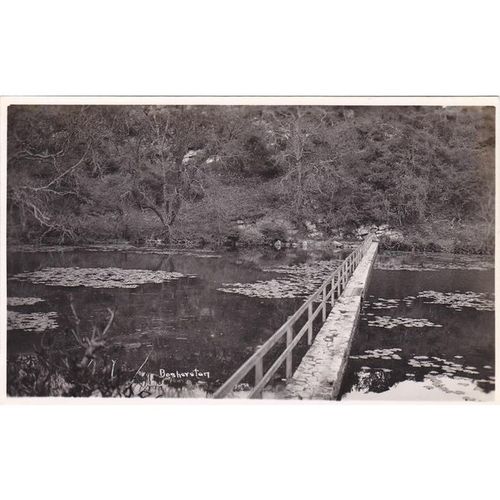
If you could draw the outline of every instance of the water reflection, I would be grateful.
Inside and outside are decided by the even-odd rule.
[[[493,298],[494,280],[493,270],[483,270],[489,266],[476,263],[473,270],[466,270],[456,267],[446,269],[445,260],[441,256],[438,269],[418,271],[390,270],[384,265],[374,271],[362,313],[359,330],[354,339],[341,393],[343,399],[379,399],[426,400],[430,399],[493,400],[495,383],[494,364],[494,313],[491,306]],[[392,254],[390,261],[392,269],[400,269],[395,258]],[[412,255],[411,264],[418,267],[418,258]],[[404,265],[408,266],[408,258],[404,257]],[[442,300],[428,300],[436,297]]]
[[[68,252],[12,252],[8,254],[8,272],[10,277],[20,273],[39,271],[47,267],[94,269],[114,268],[179,274],[176,279],[157,283],[145,282],[134,288],[107,288],[47,286],[42,283],[8,280],[9,309],[13,318],[57,318],[57,324],[43,332],[15,327],[7,335],[8,358],[13,359],[18,353],[32,353],[44,334],[47,339],[62,338],[72,325],[69,298],[70,292],[82,322],[81,329],[87,331],[106,314],[107,307],[117,311],[109,338],[116,346],[116,363],[136,370],[146,361],[143,372],[157,375],[161,368],[168,372],[198,370],[211,373],[209,382],[201,394],[196,386],[187,391],[188,395],[206,394],[208,386],[216,387],[231,375],[302,303],[303,297],[270,298],[221,291],[225,284],[267,282],[273,279],[289,279],[290,274],[279,273],[280,267],[293,265],[297,269],[307,268],[308,263],[339,259],[346,255],[319,252],[247,250],[217,254],[191,252],[85,251],[76,249]],[[355,337],[341,393],[345,399],[439,399],[492,400],[495,384],[494,361],[494,313],[492,309],[494,278],[490,263],[482,264],[474,259],[472,270],[463,269],[464,260],[447,267],[443,255],[431,270],[418,265],[428,257],[402,256],[404,267],[398,266],[396,257],[392,254],[383,269],[375,269],[363,310],[358,333]],[[294,352],[294,367],[306,348],[299,346]],[[250,379],[245,380],[237,397],[248,392]]]
[[[94,323],[106,313],[107,307],[117,312],[109,334],[113,343],[120,347],[117,362],[135,369],[148,359],[144,370],[157,374],[161,368],[169,372],[199,370],[210,372],[211,382],[218,385],[233,373],[249,355],[273,333],[302,302],[302,298],[273,299],[225,293],[217,290],[224,283],[251,283],[281,275],[263,270],[276,265],[298,264],[332,258],[338,259],[339,255],[298,251],[256,251],[228,252],[218,255],[197,254],[193,252],[162,254],[131,251],[109,252],[73,250],[69,252],[12,252],[8,254],[8,273],[10,277],[22,273],[38,271],[48,267],[58,268],[148,270],[165,273],[176,273],[176,279],[157,283],[143,283],[134,288],[98,288],[81,286],[72,288],[13,280],[8,280],[8,296],[13,297],[30,297],[44,299],[31,305],[27,304],[15,308],[21,314],[57,312],[58,328],[44,332],[48,340],[69,330],[72,325],[69,303],[69,293],[73,294],[73,302],[82,322],[81,331],[89,331]],[[40,332],[13,330],[8,334],[8,356],[12,359],[16,354],[32,352],[41,339]]]

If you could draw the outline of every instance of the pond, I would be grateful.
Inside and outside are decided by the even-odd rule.
[[[95,325],[105,326],[108,308],[116,312],[107,341],[118,347],[115,363],[152,374],[196,372],[194,382],[205,379],[205,390],[194,395],[205,396],[223,383],[298,307],[339,264],[348,252],[257,249],[224,251],[141,249],[128,246],[29,248],[8,252],[8,321],[7,354],[11,362],[20,355],[32,353],[43,340],[66,338],[68,350],[75,347],[69,332],[75,325],[70,299],[81,321],[80,330],[89,334]],[[494,392],[494,273],[492,259],[438,254],[424,255],[386,252],[379,255],[363,307],[359,330],[355,336],[340,396],[344,400],[382,399],[387,400],[492,400]],[[294,352],[294,369],[307,348],[300,346]]]
[[[387,253],[379,255],[363,307],[358,332],[354,338],[341,392],[342,400],[467,400],[486,401],[494,399],[495,377],[494,278],[493,261],[486,258],[444,255],[416,255],[400,253]]]
[[[187,373],[196,370],[206,375],[213,387],[221,385],[297,308],[336,267],[346,253],[308,252],[297,249],[282,251],[266,249],[213,252],[209,251],[174,251],[109,246],[89,248],[49,248],[45,250],[31,248],[8,252],[8,356],[10,360],[21,354],[33,352],[43,338],[48,341],[61,337],[73,327],[75,322],[70,306],[70,296],[81,322],[80,330],[89,334],[94,325],[104,325],[108,307],[117,312],[109,333],[109,341],[120,347],[117,361],[134,370],[140,367],[149,373]],[[72,337],[67,334],[70,349]]]

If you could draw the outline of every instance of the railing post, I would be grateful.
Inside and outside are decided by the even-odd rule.
[[[324,323],[326,319],[326,284],[324,285],[322,296],[322,319]]]
[[[289,352],[286,357],[286,377],[287,379],[292,377],[292,352]],[[286,346],[288,347],[291,342],[292,342],[293,334],[292,326],[289,326],[287,330],[286,339]]]
[[[331,305],[333,308],[335,301],[335,281],[334,277],[332,277],[331,284]]]
[[[311,301],[308,305],[308,345],[312,345],[313,325],[312,317],[313,311],[313,304]]]
[[[259,383],[263,376],[263,358],[261,358],[256,362],[255,369],[255,385],[257,385]]]

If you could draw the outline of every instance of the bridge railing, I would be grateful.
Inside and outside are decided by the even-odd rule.
[[[292,377],[292,351],[307,332],[307,344],[312,345],[313,335],[313,322],[321,313],[323,322],[327,319],[327,304],[333,306],[335,302],[341,295],[354,271],[362,259],[373,240],[373,236],[369,235],[341,264],[305,302],[286,321],[264,344],[237,369],[234,373],[214,394],[214,398],[225,398],[253,369],[255,374],[255,383],[248,396],[250,398],[260,398],[263,390],[281,366],[285,362],[285,375],[287,379]],[[275,345],[286,337],[286,345],[284,349],[264,374],[264,358]],[[303,318],[305,312],[307,312],[305,322],[295,334],[294,333]]]

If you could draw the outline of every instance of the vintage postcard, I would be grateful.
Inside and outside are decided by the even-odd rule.
[[[497,98],[325,98],[313,97],[57,98],[2,98],[2,312],[0,381],[3,401],[64,400],[170,399],[175,398],[357,401],[495,401],[495,182]]]

